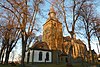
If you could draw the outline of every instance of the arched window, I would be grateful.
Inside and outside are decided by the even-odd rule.
[[[42,59],[42,52],[39,52],[39,61],[43,60]]]
[[[49,53],[47,51],[46,56],[46,60],[49,61]]]

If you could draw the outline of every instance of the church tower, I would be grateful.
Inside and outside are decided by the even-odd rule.
[[[52,5],[50,8],[49,14],[48,12],[49,17],[46,22],[43,26],[43,42],[46,42],[49,47],[50,50],[62,50],[63,38],[62,27],[62,23],[60,23],[56,17],[56,13]]]

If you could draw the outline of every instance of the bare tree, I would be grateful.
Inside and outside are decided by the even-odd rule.
[[[81,14],[80,15],[83,21],[84,25],[85,32],[86,34],[86,38],[88,42],[89,52],[90,58],[90,62],[94,62],[91,60],[93,59],[92,56],[91,48],[91,44],[90,41],[91,43],[91,38],[93,35],[94,29],[93,31],[93,26],[94,20],[93,22],[94,17],[93,4],[91,3],[87,3],[84,5],[83,6],[80,12]]]
[[[16,26],[17,24],[14,23],[15,20],[13,16],[9,14],[7,17],[6,16],[5,17],[3,16],[4,19],[6,20],[1,21],[0,23],[2,23],[1,27],[0,27],[1,38],[2,38],[2,48],[1,48],[1,52],[0,52],[0,59],[1,59],[1,56],[3,58],[4,55],[4,52],[6,52],[6,54],[5,54],[6,56],[5,56],[5,62],[7,64],[9,59],[9,55],[13,48],[16,46],[16,44],[19,38],[19,35],[20,35],[20,30],[19,30],[16,28],[17,26]],[[6,21],[6,22],[3,22],[3,21]],[[11,16],[13,17],[11,18]],[[5,24],[2,24],[5,23]],[[6,19],[5,19],[6,18]]]
[[[100,18],[99,17],[95,17],[93,20],[94,23],[93,24],[94,34],[97,38],[100,46]]]
[[[78,19],[80,14],[80,10],[82,9],[82,4],[83,6],[86,1],[87,3],[87,0],[72,0],[73,4],[72,2],[72,5],[69,6],[67,5],[66,4],[67,1],[63,0],[55,0],[54,4],[52,4],[56,7],[54,8],[57,8],[58,13],[58,17],[60,14],[60,17],[63,21],[65,24],[66,28],[68,32],[71,36],[72,39],[75,33],[75,25]],[[70,9],[71,10],[72,18],[71,16],[72,21],[71,24],[72,24],[71,27],[71,31],[69,28],[69,20],[67,23],[67,9]]]
[[[31,44],[27,42],[29,42],[29,38],[32,36],[34,36],[34,31],[38,30],[35,28],[36,20],[37,18],[36,17],[38,13],[39,12],[40,12],[39,6],[42,4],[43,4],[43,0],[29,0],[31,1],[25,0],[20,1],[22,0],[17,0],[9,1],[11,0],[6,0],[6,1],[9,5],[9,7],[4,4],[1,3],[0,6],[8,11],[9,11],[15,16],[16,20],[18,23],[19,24],[18,27],[21,31],[22,45],[22,59],[21,64],[22,62],[22,67],[24,67],[24,61],[26,48],[27,44]],[[33,4],[31,5],[27,3],[29,3]]]

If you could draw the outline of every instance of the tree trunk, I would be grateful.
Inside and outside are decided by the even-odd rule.
[[[25,48],[23,43],[22,48],[22,60],[21,61],[22,67],[25,67],[24,63],[25,53]]]
[[[3,51],[4,49],[5,51],[5,45],[1,48],[0,57],[0,61],[2,58],[1,59]]]
[[[10,51],[8,51],[8,47],[6,51],[5,63],[6,64],[8,64],[9,57]]]
[[[4,53],[3,52],[1,60],[1,64],[3,64]]]
[[[100,37],[96,37],[98,38],[99,46],[100,44]]]
[[[25,67],[24,63],[25,53],[25,44],[23,42],[22,47],[22,61],[21,59],[22,63],[21,62],[22,66],[23,67]]]
[[[26,48],[27,40],[26,36],[25,38],[24,35],[22,35],[22,60],[21,61],[22,67],[25,67],[24,61]]]
[[[21,64],[22,62],[22,67],[25,67],[24,61],[26,48],[27,42],[27,35],[25,34],[24,36],[23,33],[27,33],[25,32],[25,28],[27,21],[27,0],[25,2],[25,7],[26,5],[25,10],[26,14],[24,14],[24,18],[22,24],[23,22],[24,27],[23,25],[22,33],[22,59]]]
[[[70,31],[69,33],[70,33],[72,40],[74,37],[74,33],[75,35],[74,31]]]
[[[92,58],[92,54],[90,41],[90,34],[88,34],[88,42],[89,52],[90,58],[90,62],[91,64],[93,59]]]
[[[0,62],[2,58],[1,59],[2,55],[3,49],[2,47],[0,54]]]
[[[29,61],[30,55],[30,50],[27,55],[27,64],[29,64],[29,63],[30,59]]]
[[[100,44],[100,40],[98,36],[98,40],[99,44],[97,44],[98,53],[100,54],[99,48]]]

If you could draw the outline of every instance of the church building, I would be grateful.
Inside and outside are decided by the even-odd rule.
[[[69,53],[70,55],[71,53],[70,57],[71,55],[73,59],[75,59],[79,57],[83,58],[84,60],[85,56],[85,52],[87,51],[85,44],[80,40],[75,38],[72,40],[69,36],[65,37],[63,37],[62,25],[61,21],[60,23],[56,16],[56,13],[52,5],[50,8],[49,14],[48,12],[49,17],[46,22],[43,26],[43,29],[42,42],[38,41],[35,42],[29,50],[27,50],[26,55],[25,62],[34,62],[32,63],[36,62],[40,62],[38,63],[42,62],[45,63],[43,62],[48,63],[48,62],[51,63],[66,63]],[[73,40],[73,44],[72,46],[72,42]]]

